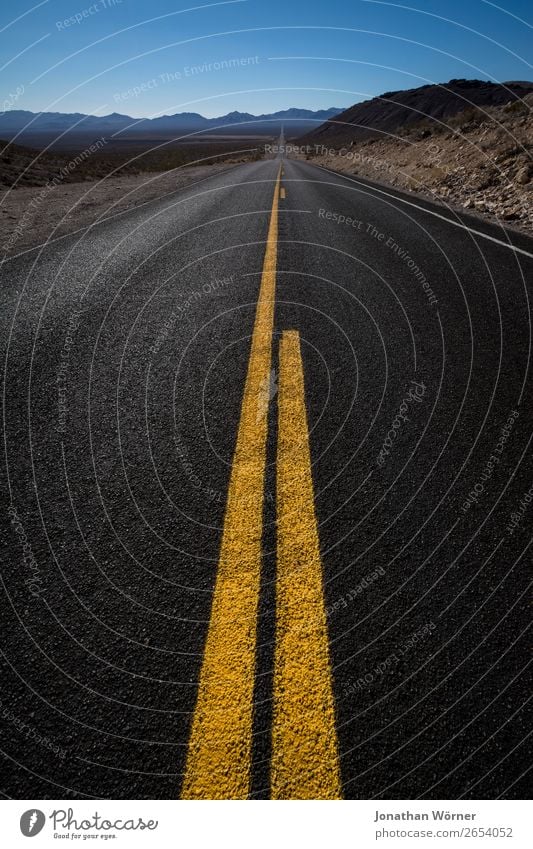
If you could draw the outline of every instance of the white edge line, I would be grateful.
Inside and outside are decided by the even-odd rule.
[[[305,163],[311,164],[329,173],[355,183],[373,192],[377,192],[426,213],[434,216],[452,225],[460,228],[502,246],[533,259],[533,253],[466,225],[461,222],[451,219],[433,210],[428,209],[413,202],[386,191],[378,188],[369,181],[370,185],[359,180],[357,180],[344,174],[314,163]],[[518,234],[523,235],[527,238],[527,234]],[[427,201],[431,204],[431,199]]]

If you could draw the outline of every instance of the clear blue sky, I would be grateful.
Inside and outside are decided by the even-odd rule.
[[[292,0],[250,0],[213,4],[200,0],[56,0],[3,0],[0,12],[1,70],[0,102],[19,91],[12,108],[105,114],[115,111],[135,116],[151,116],[182,111],[196,111],[211,117],[236,109],[256,114],[296,106],[315,109],[349,104],[387,91],[460,77],[502,80],[533,80],[533,6],[529,0],[413,0],[382,2],[371,0]],[[192,72],[191,68],[243,59],[251,64]],[[144,84],[146,90],[132,94],[127,91]],[[82,22],[63,22],[79,13]]]

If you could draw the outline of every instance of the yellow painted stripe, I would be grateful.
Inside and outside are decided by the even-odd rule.
[[[260,580],[268,401],[269,396],[277,253],[278,205],[280,175],[278,171],[274,192],[267,242],[236,445],[232,466],[216,582],[195,711],[192,724],[182,797],[186,799],[246,799],[249,793],[251,765],[254,676],[255,669],[256,625]]]
[[[273,750],[271,772],[272,797],[276,799],[341,799],[341,785],[332,683],[317,524],[315,512],[305,397],[303,369],[298,331],[283,332],[280,348],[278,408],[279,412],[277,460],[277,567],[276,604],[277,611],[274,686]]]
[[[285,188],[282,187],[280,190],[280,197],[281,199],[285,199],[286,195],[286,191]]]

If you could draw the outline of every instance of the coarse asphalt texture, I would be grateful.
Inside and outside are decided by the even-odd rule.
[[[4,261],[1,267],[4,467],[2,542],[2,792],[5,798],[180,798],[212,607],[227,499],[276,184],[280,172],[272,361],[268,391],[261,576],[257,624],[249,798],[271,799],[276,636],[276,471],[279,345],[283,331],[299,331],[339,768],[342,798],[523,798],[526,792],[530,720],[528,658],[533,505],[531,327],[532,239],[398,191],[283,156],[238,166],[78,233]]]

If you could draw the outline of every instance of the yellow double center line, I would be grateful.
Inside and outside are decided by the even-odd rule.
[[[276,181],[236,446],[231,473],[216,583],[189,745],[182,799],[246,799],[250,793],[257,616],[260,586],[268,406],[264,391],[270,384],[277,256],[278,210],[281,168]],[[274,798],[340,798],[340,789],[333,699],[309,452],[302,369],[298,333],[284,334],[280,354],[280,437],[278,451],[278,567],[272,782]]]
[[[273,797],[279,799],[301,799],[340,798],[341,792],[330,663],[318,534],[315,512],[305,400],[303,368],[298,331],[283,332],[280,348],[277,467],[277,528],[276,636],[274,691],[274,712],[271,781]]]

